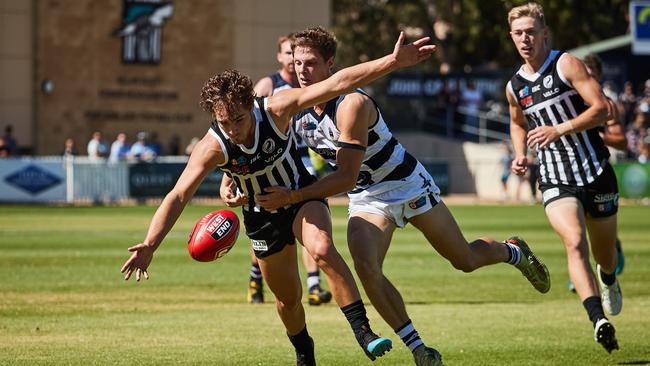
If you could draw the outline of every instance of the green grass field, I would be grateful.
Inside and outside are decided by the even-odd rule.
[[[213,263],[194,262],[187,253],[186,240],[194,221],[214,207],[189,206],[154,258],[150,271],[151,279],[142,283],[123,281],[119,269],[128,256],[126,248],[142,239],[155,207],[62,208],[31,206],[0,206],[0,365],[92,364],[131,365],[190,364],[233,365],[295,365],[294,355],[267,289],[267,304],[255,306],[244,303],[249,268],[248,242],[243,232],[235,248],[225,258]],[[501,239],[515,233],[525,238],[551,270],[553,284],[549,294],[539,295],[513,267],[503,264],[466,274],[456,270],[433,250],[413,227],[397,232],[384,267],[388,276],[400,290],[416,327],[426,343],[439,349],[448,365],[650,365],[650,207],[624,206],[620,208],[619,229],[626,255],[626,269],[620,278],[625,302],[621,315],[611,318],[616,327],[621,350],[609,355],[592,339],[592,328],[576,295],[568,292],[565,252],[539,206],[453,206],[452,211],[468,239],[485,233]],[[371,365],[357,345],[346,321],[335,304],[309,308],[305,299],[308,327],[316,343],[317,362],[322,365]],[[411,354],[371,306],[367,307],[374,330],[393,339],[395,348],[374,365],[411,365]],[[345,240],[346,208],[333,206],[335,243],[351,265]]]

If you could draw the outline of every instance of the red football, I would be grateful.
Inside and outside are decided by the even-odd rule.
[[[190,235],[188,243],[188,250],[191,257],[197,261],[206,262],[210,262],[223,256],[235,245],[239,232],[239,219],[235,213],[229,210],[219,210],[210,213],[202,217],[195,225]]]

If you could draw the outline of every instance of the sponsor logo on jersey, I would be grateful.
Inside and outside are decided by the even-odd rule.
[[[594,203],[606,203],[612,201],[617,201],[618,199],[618,194],[616,193],[607,193],[603,194],[596,194],[594,197]]]
[[[547,91],[543,93],[543,95],[546,99],[547,98],[558,93],[559,93],[560,89],[556,87],[552,90]]]
[[[518,93],[520,98],[523,98],[529,95],[529,90],[528,86],[524,86],[524,88],[520,89]]]
[[[425,205],[426,203],[426,196],[422,196],[417,199],[409,202],[408,204],[410,208],[414,210],[419,208]]]
[[[264,160],[265,163],[269,163],[275,161],[283,152],[284,151],[283,148],[279,148],[275,153],[275,154],[269,157]]]
[[[539,84],[538,85],[534,85],[532,88],[532,93],[534,93],[540,91],[541,87]]]
[[[312,121],[307,120],[303,120],[301,124],[303,130],[315,130],[317,127],[316,123]]]
[[[275,148],[275,143],[272,139],[268,138],[263,144],[262,147],[262,151],[268,154],[269,154],[273,152]]]
[[[251,239],[251,243],[253,250],[260,251],[266,251],[268,250],[268,246],[265,240],[257,240]]]
[[[520,100],[520,103],[522,107],[527,107],[533,104],[533,100],[531,95],[528,96]]]
[[[544,77],[543,82],[543,86],[547,89],[548,89],[552,86],[553,82],[553,78],[552,75],[548,75]]]

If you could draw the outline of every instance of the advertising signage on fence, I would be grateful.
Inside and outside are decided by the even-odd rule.
[[[149,163],[142,163],[133,165],[129,167],[129,184],[130,196],[138,198],[151,197],[163,197],[173,188],[177,180],[181,174],[186,164],[182,163],[167,163],[163,164]],[[206,177],[194,196],[219,198],[219,189],[222,175],[222,171],[214,171]]]
[[[632,1],[630,4],[630,21],[631,33],[633,38],[632,47],[633,54],[638,55],[650,55],[650,1]]]
[[[65,174],[61,160],[47,161],[19,158],[21,159],[0,159],[0,202],[39,202],[64,201],[66,192],[65,187]]]

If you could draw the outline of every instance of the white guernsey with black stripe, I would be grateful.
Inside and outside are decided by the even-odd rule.
[[[296,142],[293,130],[289,128],[287,134],[279,130],[266,110],[266,98],[255,98],[253,111],[256,123],[254,145],[250,148],[232,142],[221,129],[216,122],[211,123],[210,134],[219,141],[226,159],[226,163],[218,167],[235,180],[238,190],[248,195],[248,204],[243,206],[244,212],[267,212],[255,202],[254,195],[263,193],[265,188],[273,186],[283,186],[294,190],[312,183],[315,179],[306,169],[303,164],[296,148]],[[286,207],[270,212],[279,213],[284,211]]]
[[[368,195],[373,195],[395,189],[402,184],[402,179],[408,178],[414,171],[418,163],[391,134],[375,102],[369,97],[374,102],[377,113],[377,120],[368,128],[368,144],[355,188],[349,193],[350,199],[359,194]],[[323,113],[319,116],[313,108],[306,109],[294,117],[294,127],[296,132],[305,142],[312,149],[325,159],[336,170],[336,150],[342,147],[338,142],[340,134],[336,124],[336,112],[338,107],[347,95],[342,95],[326,103]],[[363,90],[357,88],[356,92],[368,96]]]
[[[507,89],[517,101],[527,119],[529,130],[541,126],[554,126],[568,120],[573,119],[588,108],[583,99],[566,78],[558,66],[559,60],[567,54],[554,49],[536,74],[527,74],[522,66],[508,82]],[[558,185],[583,186],[592,182],[601,174],[609,156],[609,153],[596,127],[588,130],[563,136],[543,149],[536,149],[540,164],[540,183]]]

